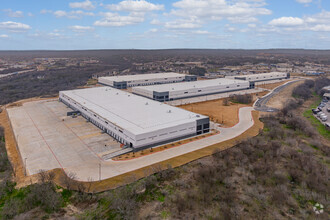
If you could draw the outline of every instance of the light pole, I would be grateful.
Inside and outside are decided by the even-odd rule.
[[[99,163],[99,181],[101,181],[101,163]]]
[[[26,168],[27,162],[27,158],[23,159],[26,160],[24,162],[25,166],[24,164],[25,170],[25,176],[27,176],[27,166]]]

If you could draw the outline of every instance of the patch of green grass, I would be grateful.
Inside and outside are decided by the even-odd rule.
[[[309,144],[309,146],[316,150],[320,150],[319,149],[318,147],[311,144]]]
[[[301,208],[305,208],[308,201],[302,196],[300,195],[294,194],[292,195],[293,197],[298,203]]]
[[[70,199],[72,195],[72,191],[65,189],[63,189],[63,191],[61,193],[63,200],[64,206],[70,202]]]
[[[161,217],[162,219],[166,219],[170,217],[170,212],[164,210],[164,211],[161,212]]]
[[[158,196],[157,200],[161,202],[164,202],[165,200],[165,195],[162,195],[162,194]]]
[[[321,101],[321,97],[317,96],[314,94],[315,98],[316,96],[317,98],[314,103],[310,106],[309,106],[308,110],[306,110],[303,114],[304,118],[305,116],[317,130],[319,133],[321,135],[327,139],[330,140],[330,132],[314,115],[312,111],[313,108],[316,108]]]
[[[305,116],[317,130],[319,133],[321,135],[327,139],[330,140],[330,132],[319,120],[315,117],[314,116],[311,109],[307,110],[303,113],[304,118]]]

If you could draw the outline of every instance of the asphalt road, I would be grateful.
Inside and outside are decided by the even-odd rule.
[[[291,81],[284,84],[275,88],[274,90],[265,96],[260,98],[255,102],[254,106],[255,110],[261,111],[264,112],[278,112],[279,110],[279,109],[268,107],[267,104],[268,102],[272,97],[280,92],[288,86],[300,80],[294,80],[296,81]]]

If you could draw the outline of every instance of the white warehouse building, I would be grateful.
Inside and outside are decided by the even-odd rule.
[[[129,87],[140,86],[159,84],[172,83],[187,81],[196,81],[198,76],[181,74],[177,73],[169,72],[167,73],[156,73],[150,74],[128,75],[117,76],[107,77],[99,77],[98,80],[99,84],[100,84],[113,87],[119,89],[125,89]]]
[[[139,95],[155,100],[160,101],[168,101],[185,98],[214,94],[248,89],[250,88],[250,84],[248,81],[228,79],[224,78],[219,78],[221,79],[203,80],[192,82],[179,83],[171,84],[158,85],[139,87],[134,87],[132,90],[133,93]]]
[[[59,92],[59,100],[74,110],[80,112],[82,116],[119,141],[127,146],[136,148],[153,146],[209,132],[210,126],[208,117],[191,112],[155,101],[110,87],[98,87],[96,88],[82,89]]]
[[[268,73],[256,74],[245,75],[233,76],[227,78],[231,78],[240,80],[244,80],[252,82],[252,83],[259,82],[267,81],[272,80],[288,79],[290,78],[290,74],[289,73],[281,72],[272,72]]]

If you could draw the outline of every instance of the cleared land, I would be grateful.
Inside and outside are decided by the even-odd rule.
[[[215,122],[222,125],[222,127],[231,127],[238,123],[239,119],[238,114],[239,109],[243,107],[247,107],[252,106],[252,102],[250,105],[235,103],[230,103],[229,106],[225,106],[223,102],[224,102],[224,99],[217,99],[219,100],[214,100],[203,102],[190,104],[179,106],[179,107],[196,113],[205,115],[209,116],[211,121]],[[257,100],[257,97],[260,97],[266,94],[268,92],[259,92],[261,93],[253,94],[253,100]]]
[[[288,86],[270,99],[267,104],[268,108],[269,107],[280,109],[283,108],[284,104],[291,98],[292,100],[292,92],[295,87],[300,84],[303,83],[303,79],[302,81],[298,81]]]
[[[238,115],[239,108],[244,107],[248,107],[248,105],[240,104],[236,104],[232,103],[228,106],[224,106],[223,102],[223,98],[219,100],[215,100],[199,103],[195,103],[186,105],[178,106],[181,108],[200,114],[209,116],[211,121],[213,121],[220,124],[224,127],[231,127],[238,123],[239,120]]]
[[[287,82],[291,81],[293,80],[284,80],[279,82],[273,83],[258,83],[256,86],[256,87],[261,88],[267,89],[271,90],[281,85],[282,85]]]

